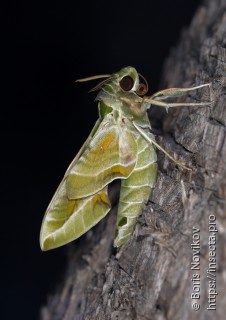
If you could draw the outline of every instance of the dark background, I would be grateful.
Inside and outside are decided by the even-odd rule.
[[[95,95],[86,93],[95,83],[79,84],[72,84],[75,79],[91,75],[114,72],[127,65],[135,66],[147,79],[152,92],[157,89],[164,60],[172,47],[176,45],[183,27],[188,26],[200,1],[156,1],[78,1],[41,2],[35,1],[12,2],[6,17],[4,36],[6,40],[6,58],[3,62],[6,69],[7,102],[2,109],[2,147],[5,163],[1,166],[2,178],[2,201],[1,242],[3,246],[1,250],[1,286],[3,313],[2,319],[38,319],[40,305],[45,303],[47,295],[62,276],[66,256],[64,247],[45,253],[41,252],[39,245],[39,234],[41,222],[46,208],[66,169],[90,131],[97,118],[97,106],[94,102]]]

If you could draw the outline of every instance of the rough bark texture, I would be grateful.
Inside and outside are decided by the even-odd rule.
[[[85,236],[71,245],[63,281],[49,298],[46,306],[42,308],[41,319],[62,319],[66,320],[91,319],[211,319],[225,319],[226,309],[226,256],[225,241],[226,219],[226,101],[225,97],[226,29],[226,0],[209,0],[204,3],[197,12],[189,29],[183,32],[179,45],[172,53],[165,66],[162,87],[188,87],[194,84],[212,83],[211,98],[213,102],[211,107],[188,107],[173,109],[167,114],[164,113],[163,133],[156,139],[165,149],[186,164],[193,168],[192,172],[182,170],[159,152],[159,169],[157,185],[151,198],[137,224],[131,240],[118,251],[112,249],[116,216],[114,212],[107,217]],[[216,310],[208,310],[209,280],[207,272],[209,262],[209,218],[215,215],[217,232],[216,245],[216,255],[217,265],[215,274],[217,282]],[[209,100],[207,89],[187,95],[186,101]],[[193,274],[200,275],[200,299],[191,299],[191,294],[198,291],[194,287]],[[195,253],[190,244],[200,236],[200,246]],[[191,270],[194,255],[197,262],[200,258],[199,270]],[[193,302],[200,304],[200,309],[195,312]],[[151,117],[156,118],[152,111]],[[162,111],[157,112],[162,116]]]

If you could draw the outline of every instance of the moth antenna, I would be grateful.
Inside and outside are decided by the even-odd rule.
[[[89,90],[89,92],[93,92],[98,90],[104,85],[113,80],[113,77],[109,76],[111,77],[109,77],[98,84],[93,88]]]
[[[74,83],[79,82],[85,82],[98,79],[104,78],[108,78],[112,75],[108,74],[105,74],[101,75],[96,75],[80,79],[75,80]]]

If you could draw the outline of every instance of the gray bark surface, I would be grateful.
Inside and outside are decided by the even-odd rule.
[[[163,123],[163,129],[156,141],[173,156],[192,168],[192,172],[182,169],[160,152],[158,152],[159,166],[157,185],[136,226],[130,241],[116,252],[112,246],[115,229],[116,209],[79,240],[70,245],[64,278],[53,293],[48,298],[47,305],[41,309],[41,320],[119,319],[137,319],[141,320],[160,319],[225,319],[226,311],[226,248],[225,243],[226,231],[226,105],[225,75],[226,51],[226,0],[209,0],[199,7],[189,28],[182,33],[179,44],[171,53],[165,65],[161,88],[176,87],[189,87],[195,84],[212,83],[211,98],[213,102],[211,107],[190,107],[174,108],[167,113],[154,107],[150,114],[150,118]],[[209,235],[209,218],[212,214],[216,219],[216,272],[213,272],[216,279],[216,310],[207,310],[210,280],[207,273],[209,266]],[[203,89],[188,94],[177,101],[195,102],[209,99],[209,90]],[[193,274],[200,274],[200,298],[196,300],[190,298],[194,290]],[[199,270],[191,270],[193,257],[200,263]],[[199,237],[196,253],[192,249],[193,237]],[[196,312],[192,306],[195,301],[201,306]]]

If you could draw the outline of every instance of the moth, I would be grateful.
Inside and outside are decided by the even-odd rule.
[[[156,143],[155,138],[152,133],[147,111],[152,105],[168,108],[183,106],[201,106],[209,104],[205,102],[188,103],[166,102],[167,98],[180,97],[186,92],[211,85],[205,84],[189,88],[172,88],[159,91],[150,96],[145,96],[148,90],[148,84],[144,77],[137,72],[133,67],[126,67],[111,75],[101,75],[77,80],[81,82],[104,78],[105,79],[90,91],[99,91],[96,99],[98,102],[99,118],[89,136],[67,170],[47,209],[42,223],[40,235],[40,245],[42,250],[49,250],[66,244],[78,238],[99,222],[112,209],[108,194],[108,185],[115,179],[121,179],[121,185],[117,216],[116,231],[114,246],[118,247],[127,242],[134,228],[137,218],[141,213],[143,206],[148,200],[155,185],[157,176],[157,159],[155,147],[159,148],[171,159],[182,167],[187,168],[175,159]]]

